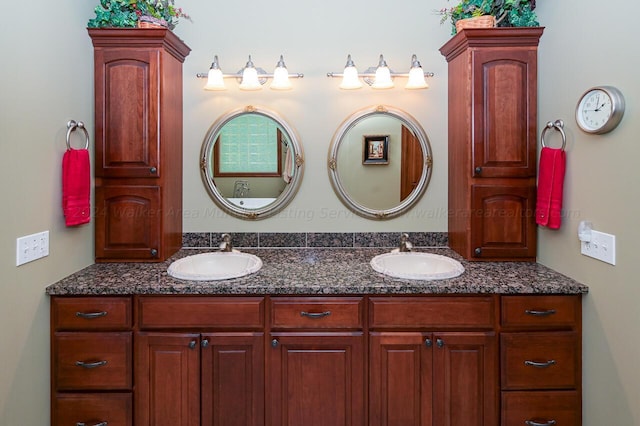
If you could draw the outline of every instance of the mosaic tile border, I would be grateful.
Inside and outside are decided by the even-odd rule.
[[[345,233],[272,233],[268,232],[262,233],[241,233],[231,233],[233,246],[240,248],[330,248],[397,247],[401,232]],[[444,232],[408,232],[410,240],[414,247],[448,247],[448,234]],[[183,248],[209,248],[218,247],[220,240],[220,233],[206,232],[202,233],[183,233]]]

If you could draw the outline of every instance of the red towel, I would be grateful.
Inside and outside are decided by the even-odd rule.
[[[64,154],[62,168],[62,190],[63,210],[66,226],[72,226],[84,224],[90,222],[90,168],[89,151],[86,149],[76,149],[70,148]]]
[[[555,148],[543,147],[541,151],[538,178],[536,216],[536,224],[553,229],[560,229],[561,221],[561,215],[563,192],[563,186],[566,164],[566,155],[564,150]]]

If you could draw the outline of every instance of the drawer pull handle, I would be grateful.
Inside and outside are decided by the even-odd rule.
[[[303,311],[300,314],[301,316],[310,318],[315,319],[317,319],[325,317],[330,315],[332,311],[328,311],[316,313]]]
[[[108,422],[104,421],[102,422],[96,423],[93,425],[91,426],[108,426]],[[78,422],[77,421],[76,426],[87,426],[87,424],[83,422]]]
[[[107,315],[109,313],[106,311],[101,311],[99,312],[86,312],[88,313],[82,312],[76,312],[76,316],[81,318],[88,319],[93,319],[103,317]]]
[[[91,369],[107,365],[107,362],[108,361],[105,360],[101,361],[93,362],[89,363],[81,361],[76,361],[75,365],[87,369]]]
[[[524,311],[526,314],[534,316],[548,316],[552,315],[556,313],[556,309],[542,310],[532,310],[528,309]]]
[[[557,424],[558,423],[554,420],[550,420],[543,423],[531,420],[526,420],[525,423],[525,425],[530,426],[552,426]]]
[[[539,368],[547,368],[556,364],[556,362],[554,359],[544,362],[539,362],[527,360],[523,362],[525,365],[534,367]]]

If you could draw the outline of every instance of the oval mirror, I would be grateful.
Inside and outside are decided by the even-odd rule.
[[[224,211],[233,216],[248,219],[262,219],[273,215],[280,211],[293,199],[302,179],[303,169],[303,151],[296,133],[291,126],[274,112],[254,106],[247,107],[230,112],[219,118],[210,128],[205,137],[201,151],[201,174],[206,188],[213,201]]]
[[[337,130],[330,145],[328,160],[328,171],[333,188],[339,198],[349,209],[363,217],[374,219],[389,219],[402,214],[415,205],[427,188],[432,170],[432,153],[426,133],[414,118],[405,112],[388,106],[377,106],[360,110],[346,119]]]

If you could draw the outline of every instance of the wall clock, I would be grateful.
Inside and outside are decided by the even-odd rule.
[[[614,129],[619,123],[623,116],[625,108],[625,102],[621,91],[614,87],[610,86],[597,86],[588,90],[581,96],[576,108],[576,121],[579,127],[585,132],[592,134],[601,134],[606,133]]]

